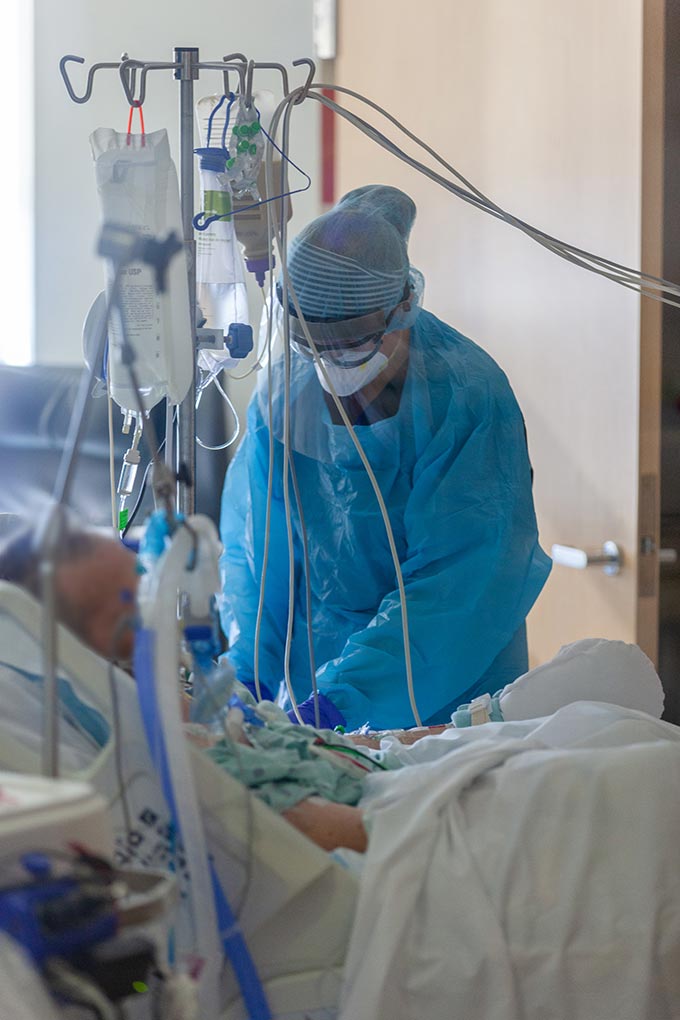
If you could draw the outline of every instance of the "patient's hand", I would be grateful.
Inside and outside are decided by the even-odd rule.
[[[186,737],[189,742],[201,750],[211,750],[222,737],[221,733],[212,731],[206,726],[202,724],[186,722],[183,726],[183,730]]]
[[[231,740],[247,746],[252,746],[239,722],[233,723],[225,732],[220,732],[200,723],[184,722],[183,727],[185,735],[189,741],[201,750],[209,750],[226,736]]]
[[[342,846],[362,853],[367,849],[367,834],[363,824],[363,817],[360,808],[330,802],[318,797],[311,797],[283,812],[283,817],[295,827],[324,850],[332,850]]]

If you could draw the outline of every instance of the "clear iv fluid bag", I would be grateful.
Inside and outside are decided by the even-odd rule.
[[[193,330],[191,322],[186,257],[183,250],[172,259],[168,268],[166,292],[156,292],[154,270],[136,261],[123,269],[121,279],[121,303],[125,314],[128,335],[136,356],[135,369],[147,411],[166,396],[173,403],[180,403],[187,394],[193,378]],[[112,129],[99,128],[90,137],[98,192],[103,220],[130,226],[149,236],[165,237],[171,230],[183,237],[177,172],[171,158],[167,132],[163,130],[144,135],[120,133]],[[137,403],[127,370],[120,357],[122,339],[118,317],[114,315],[109,325],[110,365],[110,388],[113,399],[125,410],[137,410]],[[107,290],[111,285],[114,269],[107,264]]]
[[[197,260],[196,274],[197,282],[197,300],[209,328],[222,329],[226,335],[232,323],[249,324],[249,314],[243,257],[235,233],[232,219],[220,219],[211,223],[207,230],[196,232]],[[201,168],[200,173],[202,208],[206,216],[229,214],[232,208],[232,194],[228,174]],[[202,146],[208,148],[208,119],[222,96],[208,96],[198,101],[196,109]],[[221,148],[226,106],[225,102],[212,120],[209,143],[210,147]]]
[[[209,328],[218,328],[227,333],[232,323],[249,323],[249,315],[243,258],[236,237],[232,220],[215,220],[206,230],[197,233],[197,265],[196,269],[197,287],[197,300]],[[203,210],[207,216],[215,214],[218,210],[231,209],[231,193],[228,180],[224,174],[201,169],[200,175]]]

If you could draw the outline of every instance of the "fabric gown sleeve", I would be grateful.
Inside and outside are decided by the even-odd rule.
[[[551,562],[539,547],[531,487],[531,473],[522,416],[508,383],[501,386],[481,381],[457,401],[452,401],[446,418],[422,450],[413,474],[412,489],[405,511],[407,553],[401,565],[406,593],[416,705],[424,721],[455,700],[457,704],[480,692],[474,688],[523,623],[549,572]],[[407,691],[400,598],[395,578],[395,589],[386,594],[370,624],[349,638],[340,656],[321,667],[317,674],[319,688],[345,716],[350,729],[368,723],[381,729],[415,725]]]
[[[264,549],[269,455],[269,430],[259,411],[258,401],[254,398],[248,410],[248,431],[227,473],[222,497],[221,516],[221,536],[224,548],[220,563],[222,586],[220,609],[222,626],[230,645],[227,655],[241,683],[250,684],[254,681],[255,634]],[[260,637],[259,658],[260,679],[275,693],[282,678],[288,607],[288,545],[281,487],[280,449],[275,455],[270,534],[270,553],[266,580],[264,610]],[[309,667],[291,662],[291,672]]]

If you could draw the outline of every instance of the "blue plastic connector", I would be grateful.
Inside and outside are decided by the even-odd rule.
[[[234,359],[244,359],[253,349],[253,331],[250,325],[238,323],[230,323],[228,334],[225,339],[226,346]]]

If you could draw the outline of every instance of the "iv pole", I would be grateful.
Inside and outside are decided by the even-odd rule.
[[[71,100],[79,104],[86,103],[91,98],[95,73],[102,68],[118,70],[128,103],[133,107],[141,107],[145,101],[147,73],[153,70],[172,70],[175,78],[180,84],[179,119],[180,147],[179,174],[183,240],[187,263],[193,351],[193,377],[190,390],[178,408],[176,441],[177,507],[182,514],[193,514],[195,509],[196,422],[195,393],[196,354],[198,347],[198,336],[196,324],[196,248],[193,225],[194,203],[194,83],[199,77],[200,70],[218,70],[224,75],[225,91],[229,92],[227,78],[228,70],[238,72],[240,93],[247,101],[252,92],[253,71],[258,68],[276,69],[281,73],[284,94],[289,95],[287,69],[279,63],[249,61],[242,53],[233,53],[218,62],[200,62],[198,47],[174,47],[174,62],[149,62],[130,59],[124,53],[120,62],[101,62],[93,64],[88,71],[85,93],[81,96],[75,93],[66,68],[68,62],[84,63],[84,58],[71,54],[64,55],[59,62],[60,72]],[[293,61],[293,66],[304,64],[308,67],[307,79],[301,91],[300,101],[307,95],[315,73],[315,64],[308,57]],[[137,71],[139,71],[139,94],[135,97]]]
[[[183,237],[187,260],[190,312],[190,321],[192,325],[194,353],[196,349],[196,245],[193,226],[194,206],[194,80],[198,80],[198,47],[177,47],[174,51],[177,68],[173,76],[180,81],[180,191]],[[190,389],[178,409],[177,442],[177,504],[179,512],[189,516],[195,512],[196,419],[195,390],[196,360],[195,355],[192,361],[193,369]],[[189,476],[183,480],[180,476],[183,469]]]

